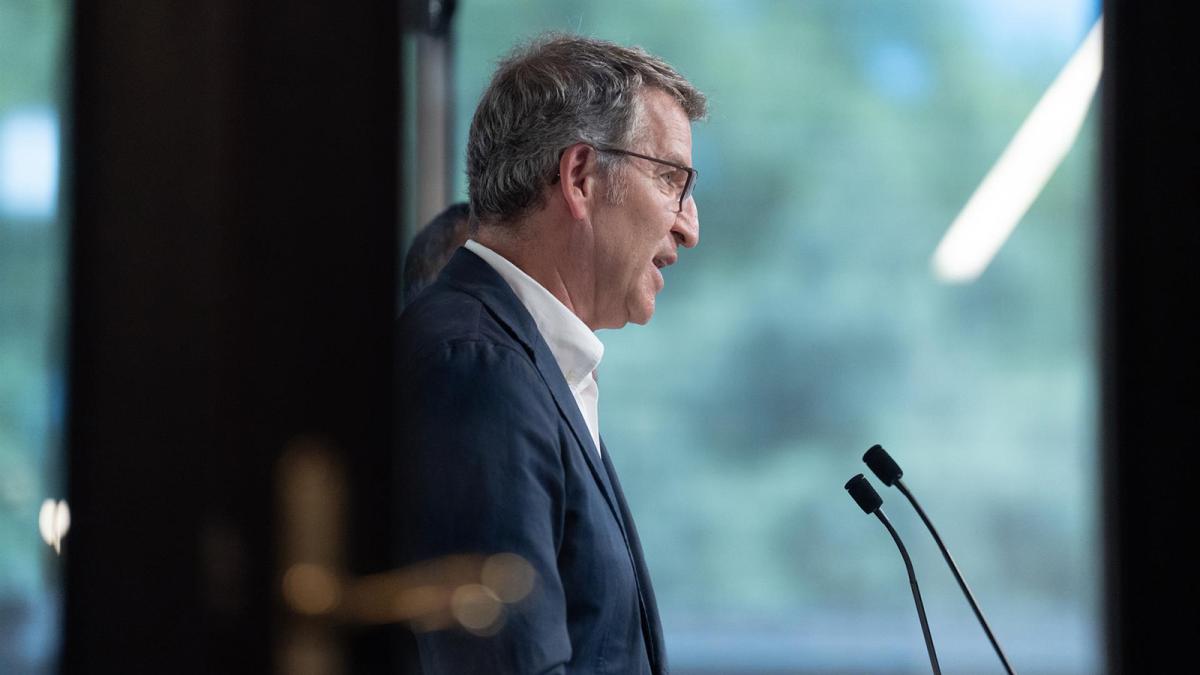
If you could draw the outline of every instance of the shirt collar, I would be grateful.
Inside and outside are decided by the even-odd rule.
[[[498,253],[470,238],[463,246],[485,261],[505,280],[533,318],[538,329],[551,351],[570,388],[574,391],[583,385],[590,374],[598,367],[605,347],[587,325],[543,286],[511,262]]]

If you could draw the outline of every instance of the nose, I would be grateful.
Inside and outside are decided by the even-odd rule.
[[[694,248],[699,242],[700,236],[698,210],[694,199],[689,197],[685,202],[683,210],[676,214],[675,220],[671,229],[671,233],[677,244],[686,248]]]

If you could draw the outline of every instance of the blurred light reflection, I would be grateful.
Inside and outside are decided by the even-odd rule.
[[[65,500],[46,499],[40,509],[38,521],[40,534],[45,542],[55,550],[56,554],[61,554],[61,545],[70,527],[70,510]]]
[[[451,598],[451,608],[453,615],[460,625],[472,633],[483,635],[491,635],[498,631],[504,621],[503,604],[492,590],[481,584],[466,584],[456,588]]]
[[[347,622],[363,624],[407,623],[415,632],[442,630],[458,626],[476,634],[491,635],[502,626],[505,607],[518,604],[532,592],[536,582],[536,573],[528,561],[516,554],[502,553],[493,556],[469,555],[446,556],[387,572],[343,581],[345,593],[337,614]]]
[[[47,220],[53,216],[57,200],[59,168],[59,141],[58,124],[53,112],[48,109],[29,109],[11,113],[0,121],[0,213],[13,217]]]
[[[510,604],[518,602],[526,597],[532,590],[535,579],[535,572],[530,564],[518,555],[510,553],[501,553],[490,557],[485,561],[481,573],[481,582],[488,588],[502,601]]]
[[[294,565],[285,573],[282,584],[284,598],[293,609],[302,614],[311,615],[322,615],[330,612],[339,604],[341,597],[341,583],[330,569],[321,565],[303,563]]]
[[[1010,143],[952,224],[935,251],[932,262],[936,277],[941,281],[961,283],[973,281],[984,271],[1040,194],[1077,139],[1098,84],[1102,68],[1102,17],[1095,24],[1083,42],[1025,120]]]

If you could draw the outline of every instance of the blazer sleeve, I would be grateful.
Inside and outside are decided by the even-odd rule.
[[[415,562],[452,554],[516,553],[530,563],[538,575],[533,590],[522,602],[506,606],[503,624],[493,636],[478,636],[458,628],[416,634],[424,675],[475,673],[565,673],[571,654],[564,596],[556,561],[562,535],[564,512],[563,466],[560,451],[558,413],[548,390],[527,354],[509,346],[482,341],[462,341],[441,346],[399,381],[400,427],[401,515],[407,559]]]

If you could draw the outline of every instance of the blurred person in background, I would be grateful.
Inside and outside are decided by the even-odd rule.
[[[469,673],[666,673],[667,665],[656,602],[638,536],[609,453],[599,436],[597,370],[604,348],[593,331],[649,321],[664,283],[661,271],[699,241],[698,213],[691,194],[697,173],[691,167],[691,122],[705,116],[706,98],[667,63],[639,49],[575,36],[547,36],[515,51],[499,65],[475,112],[466,149],[470,207],[479,228],[430,286],[406,308],[400,320],[397,366],[399,376],[401,545],[407,564],[457,554],[516,554],[537,573],[534,591],[505,607],[500,621],[474,633],[461,627],[416,634],[425,675]]]
[[[414,238],[405,257],[403,272],[403,297],[405,307],[426,287],[432,283],[455,251],[465,243],[470,233],[470,211],[467,202],[457,202],[448,207],[433,218]]]

